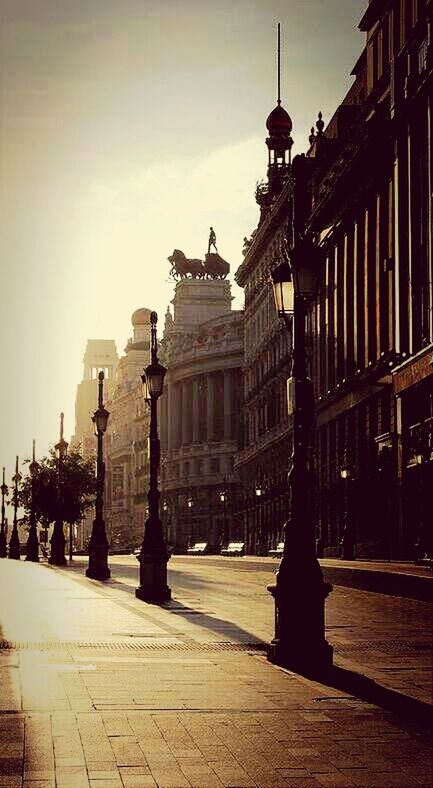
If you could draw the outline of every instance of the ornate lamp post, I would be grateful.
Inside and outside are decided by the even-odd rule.
[[[307,304],[317,290],[319,261],[317,248],[307,239],[299,238],[288,259],[271,272],[277,313],[293,331],[293,348],[292,375],[288,382],[288,396],[293,418],[293,455],[288,479],[291,492],[291,511],[285,530],[284,550],[275,585],[267,587],[275,600],[275,636],[268,649],[268,660],[300,672],[312,674],[320,672],[332,666],[332,648],[325,639],[324,607],[331,586],[324,582],[322,571],[316,555],[314,521],[312,507],[313,494],[312,473],[309,466],[308,451],[314,416],[314,393],[311,380],[307,377],[305,346],[305,321]]]
[[[255,532],[255,546],[256,554],[261,555],[262,551],[262,517],[261,502],[260,500],[263,494],[263,490],[260,484],[256,483],[254,488],[255,500],[255,525],[256,523]]]
[[[2,484],[0,489],[1,493],[1,515],[0,538],[0,558],[3,558],[7,556],[7,549],[5,527],[5,498],[8,493],[8,488],[5,482],[5,467],[3,467],[3,479]]]
[[[103,503],[105,472],[105,464],[103,458],[103,437],[107,427],[109,415],[103,404],[103,390],[104,372],[100,371],[98,377],[99,385],[98,402],[98,408],[92,416],[92,420],[95,425],[97,440],[97,484],[95,514],[89,546],[89,563],[86,573],[87,577],[99,580],[106,580],[110,578],[110,571],[108,567],[108,543],[103,516]]]
[[[37,464],[35,460],[35,440],[33,440],[33,446],[32,461],[29,467],[29,471],[31,476],[31,490],[32,496],[31,500],[30,521],[29,533],[26,548],[26,560],[35,562],[39,562],[39,545],[37,533],[36,515],[35,508],[35,491],[34,478],[37,468]]]
[[[222,547],[226,543],[227,539],[227,494],[226,483],[226,479],[224,476],[223,480],[224,488],[219,496],[220,500],[223,505],[223,530]]]
[[[165,542],[162,525],[159,515],[159,505],[160,493],[158,487],[158,476],[160,453],[157,420],[157,401],[162,393],[166,369],[158,362],[156,326],[158,318],[156,312],[152,312],[150,317],[151,329],[151,359],[142,376],[142,380],[147,390],[145,398],[150,406],[150,428],[149,443],[150,477],[148,496],[149,514],[144,527],[144,533],[142,545],[138,560],[140,564],[140,584],[135,593],[138,598],[144,601],[154,603],[161,603],[170,599],[171,591],[167,584],[167,564],[169,556]]]
[[[189,528],[188,547],[193,546],[194,542],[194,533],[193,518],[192,511],[194,503],[192,498],[187,498],[187,504],[189,515],[188,517],[189,521]]]
[[[9,558],[13,559],[20,560],[20,546],[17,523],[18,497],[18,485],[22,477],[18,470],[19,459],[17,455],[16,460],[15,476],[11,479],[14,483],[13,503],[14,511],[14,515],[13,526],[9,546]]]
[[[68,444],[64,439],[63,435],[64,423],[64,414],[60,413],[60,437],[59,442],[55,445],[55,449],[58,453],[58,462],[57,517],[55,522],[52,536],[50,541],[51,547],[51,551],[49,561],[50,564],[59,565],[66,565],[65,550],[65,538],[63,526],[63,522],[61,518],[62,492],[62,479],[63,461],[67,452]]]
[[[344,486],[344,517],[342,534],[340,542],[341,558],[348,560],[355,560],[355,542],[353,530],[351,499],[351,487],[353,480],[353,473],[351,467],[346,463],[340,470],[340,477]]]

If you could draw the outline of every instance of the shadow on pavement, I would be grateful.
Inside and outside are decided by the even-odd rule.
[[[433,728],[433,706],[392,689],[385,687],[363,674],[335,665],[331,670],[317,675],[301,674],[308,678],[319,682],[323,685],[346,693],[364,701],[409,718],[414,722]],[[170,602],[164,604],[160,608],[179,616],[187,620],[196,622],[198,626],[224,635],[239,644],[256,644],[266,648],[266,642],[230,621],[214,617],[193,607],[189,607],[174,597]],[[130,584],[125,579],[119,580],[112,578],[105,586],[118,588],[129,593],[134,593],[137,578],[135,572]],[[197,579],[197,586],[205,584]],[[144,609],[149,610],[155,606],[151,605]],[[75,571],[71,576],[78,578]],[[117,604],[122,605],[122,601],[116,600]],[[338,646],[335,652],[338,658]],[[171,570],[174,575],[177,570]],[[122,572],[126,567],[122,565]]]
[[[409,718],[415,722],[433,729],[433,706],[429,704],[403,694],[395,690],[385,687],[361,673],[360,673],[335,665],[332,669],[312,678],[324,685],[346,693],[364,701]]]
[[[153,609],[159,608],[194,623],[198,626],[213,632],[221,633],[221,640],[225,640],[229,637],[235,644],[263,645],[265,649],[266,642],[229,620],[221,619],[198,610],[193,606],[188,606],[174,597],[168,602],[158,606],[151,603],[141,603],[146,606],[142,610],[150,614]],[[134,576],[129,583],[124,577],[122,580],[113,578],[101,584],[101,593],[106,594],[107,589],[114,588],[123,591],[134,596],[138,579],[137,572]],[[71,578],[80,581],[83,577],[82,567],[72,565],[67,571],[72,569]],[[136,606],[132,607],[117,598],[113,602],[130,610],[138,615],[139,611]],[[110,564],[111,569],[116,565]],[[99,587],[95,584],[95,591]]]

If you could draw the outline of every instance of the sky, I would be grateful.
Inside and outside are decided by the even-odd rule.
[[[276,102],[276,23],[282,22],[282,102],[293,119],[294,154],[308,149],[308,133],[320,109],[328,121],[351,84],[350,72],[365,42],[357,27],[368,0],[81,0],[0,0],[1,117],[0,122],[0,372],[0,460],[10,480],[16,456],[29,456],[33,437],[40,456],[57,440],[60,410],[65,412],[65,438],[73,434],[76,385],[82,377],[82,360],[88,338],[115,339],[119,355],[132,333],[130,318],[133,311],[142,306],[157,310],[162,330],[164,313],[174,293],[166,257],[177,247],[192,257],[204,257],[210,225],[216,229],[219,251],[235,271],[242,260],[242,241],[257,226],[258,208],[254,199],[255,183],[266,175],[265,121]],[[233,284],[234,308],[243,308],[242,291]]]

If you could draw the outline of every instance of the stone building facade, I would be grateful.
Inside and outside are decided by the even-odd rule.
[[[354,69],[354,85],[321,138],[315,140],[309,155],[315,159],[308,231],[320,239],[325,258],[319,294],[309,319],[309,330],[314,339],[312,374],[316,382],[318,442],[317,449],[319,490],[318,526],[325,555],[338,553],[345,528],[349,529],[356,556],[417,558],[432,548],[426,525],[426,486],[433,481],[432,470],[433,369],[429,364],[433,351],[432,171],[432,3],[403,0],[370,2],[359,26],[366,35],[366,46]]]
[[[277,178],[271,163],[268,173],[268,183],[260,185],[256,197],[261,209],[260,223],[246,252],[244,261],[236,273],[236,280],[245,293],[243,380],[243,434],[234,464],[242,485],[241,511],[248,553],[265,554],[282,540],[282,527],[288,513],[288,497],[287,476],[291,451],[291,426],[287,406],[286,382],[289,375],[291,351],[291,337],[276,315],[273,292],[269,272],[272,262],[278,257],[287,220],[286,194],[290,171],[289,162],[281,161]],[[279,128],[275,123],[267,141],[269,146],[280,141]],[[280,112],[279,116],[286,125],[288,120]],[[268,117],[268,130],[273,116]]]
[[[70,442],[70,449],[78,451],[84,458],[94,458],[96,463],[96,440],[94,432],[94,427],[91,417],[98,405],[98,374],[101,369],[105,372],[104,393],[106,400],[110,395],[116,372],[118,361],[118,356],[114,340],[102,340],[88,339],[83,360],[83,379],[77,386],[75,405],[75,430]],[[76,549],[85,549],[90,537],[94,513],[90,511],[76,529],[75,545]]]
[[[147,507],[147,494],[149,482],[148,436],[149,432],[149,413],[144,398],[141,374],[149,362],[150,344],[150,309],[143,308],[135,311],[132,316],[133,337],[128,340],[124,354],[119,361],[110,397],[105,402],[110,415],[105,441],[106,459],[106,489],[105,493],[106,525],[109,542],[113,551],[128,550],[138,547],[142,540]]]
[[[206,541],[215,550],[237,534],[241,526],[235,516],[240,487],[233,472],[233,459],[237,446],[240,427],[241,367],[243,326],[242,311],[231,311],[231,292],[229,282],[221,279],[207,280],[185,278],[176,283],[173,302],[174,314],[167,312],[163,338],[161,342],[160,359],[167,368],[164,391],[159,401],[161,453],[161,508],[168,544],[181,551],[196,541]]]
[[[262,217],[235,278],[245,288],[245,419],[253,419],[235,463],[240,473],[255,475],[260,465],[270,468],[273,457],[281,468],[277,446],[289,452],[290,424],[263,421],[273,409],[270,387],[278,380],[277,362],[267,359],[279,350],[279,329],[269,347],[256,339],[273,332],[268,273],[301,231],[313,238],[323,253],[318,295],[307,316],[307,356],[316,396],[317,442],[312,456],[317,478],[316,504],[318,545],[323,555],[339,555],[346,540],[356,556],[419,558],[432,552],[432,536],[428,524],[428,489],[433,480],[433,364],[432,157],[432,2],[407,0],[371,0],[359,26],[366,35],[366,46],[353,70],[354,83],[325,129],[321,116],[312,132],[307,156],[297,156],[292,165],[279,158],[280,176],[276,187],[270,170],[267,183],[257,190]],[[259,533],[277,533],[285,512],[276,515],[269,506],[255,525],[257,544],[264,542]],[[291,131],[290,119],[282,118],[280,106],[277,127],[279,138]],[[276,448],[266,457],[266,443],[272,439]],[[267,122],[272,145],[272,113]],[[260,423],[267,425],[261,438]]]

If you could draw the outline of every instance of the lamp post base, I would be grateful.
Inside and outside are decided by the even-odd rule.
[[[57,521],[54,526],[53,534],[50,541],[51,547],[50,556],[48,560],[49,564],[54,565],[63,566],[67,564],[65,553],[65,539],[62,522]]]
[[[330,584],[324,582],[321,568],[316,558],[304,563],[295,559],[293,567],[289,567],[288,557],[284,555],[277,576],[277,585],[267,586],[275,601],[275,636],[268,648],[268,660],[275,664],[309,676],[321,675],[331,669],[333,664],[333,648],[325,639],[324,611],[326,598],[332,589]]]
[[[101,581],[105,581],[111,578],[111,573],[108,564],[108,549],[100,548],[94,552],[89,552],[89,564],[85,574],[89,578]]]
[[[167,568],[168,556],[166,552],[159,551],[142,553],[137,557],[140,564],[140,584],[135,593],[137,598],[148,603],[159,604],[163,603],[171,599],[171,590],[167,584]]]
[[[294,632],[293,639],[289,643],[282,640],[274,640],[268,645],[267,654],[268,661],[302,675],[316,677],[325,674],[333,668],[333,649],[331,645],[325,641],[320,648],[315,647],[313,652],[309,647],[305,648],[304,644],[298,643]]]
[[[105,530],[105,521],[96,517],[93,523],[91,536],[88,549],[89,553],[89,563],[85,574],[89,578],[101,581],[106,581],[112,576],[108,564],[108,558],[109,546]]]
[[[18,532],[15,527],[12,532],[11,538],[9,544],[9,558],[11,559],[20,560],[21,555],[19,538],[18,536]]]
[[[34,530],[29,530],[29,536],[27,541],[26,550],[26,561],[39,562],[39,544],[38,540],[37,535]]]

